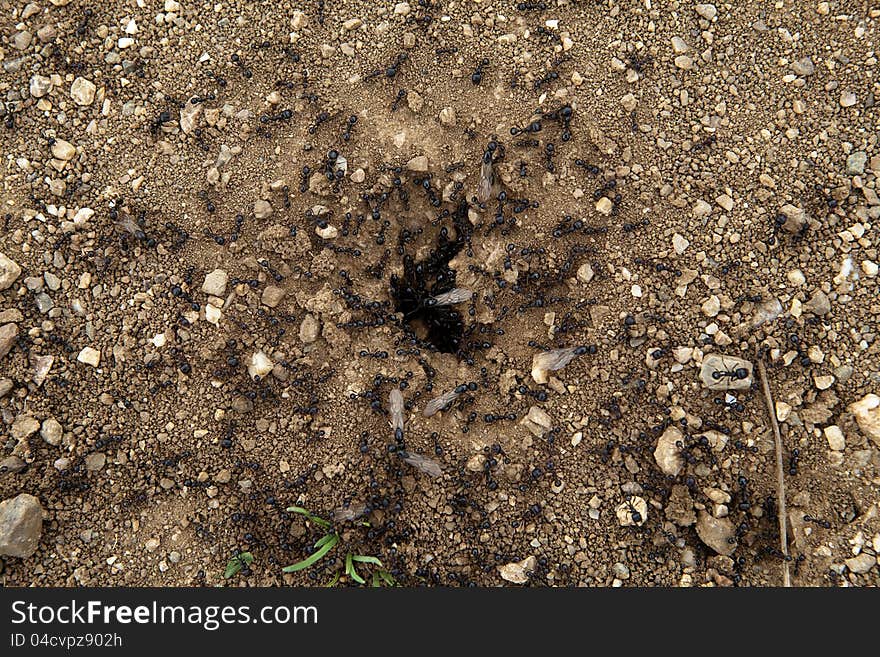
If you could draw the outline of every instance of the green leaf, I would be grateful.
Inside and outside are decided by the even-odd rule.
[[[385,582],[389,586],[396,586],[397,582],[389,572],[384,570],[379,570],[378,574]]]
[[[381,581],[377,572],[372,573],[372,581],[371,585],[373,588],[377,588],[381,586]]]
[[[328,535],[332,537],[315,552],[307,558],[303,560],[283,568],[283,572],[289,573],[305,569],[315,564],[329,552],[339,541],[339,537],[336,533]]]
[[[253,555],[249,552],[243,552],[231,558],[227,564],[224,574],[224,578],[229,579],[242,570],[244,565],[250,566],[253,563],[254,559]]]
[[[352,561],[352,553],[347,553],[345,559],[345,563],[344,567],[346,575],[350,575],[353,568]]]
[[[363,585],[367,582],[356,572],[353,563],[350,570],[350,574],[353,580],[357,582],[362,585]]]
[[[330,540],[337,534],[334,533],[328,533],[321,538],[316,542],[314,546],[316,549],[320,548]]]
[[[292,506],[287,508],[287,512],[293,512],[305,516],[311,521],[328,529],[331,526],[329,522],[320,517],[313,514],[305,508],[297,506]]]
[[[356,562],[373,564],[382,567],[383,565],[381,561],[377,557],[371,556],[353,555],[352,560]]]
[[[338,583],[338,582],[340,578],[340,573],[337,571],[334,575],[332,579],[324,586],[328,588],[333,587]]]

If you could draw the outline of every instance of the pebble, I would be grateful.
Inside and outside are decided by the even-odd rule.
[[[857,98],[856,94],[850,91],[845,91],[841,93],[839,102],[842,107],[847,108],[854,106],[857,102]]]
[[[63,429],[60,423],[55,418],[51,417],[44,420],[40,430],[40,434],[44,441],[49,444],[55,446],[59,445],[61,442],[63,433]]]
[[[19,331],[17,324],[12,323],[8,323],[0,326],[0,359],[6,356],[15,344]]]
[[[457,118],[454,108],[450,107],[445,107],[440,111],[439,116],[440,123],[444,126],[448,127],[452,127],[456,125]]]
[[[674,59],[674,63],[677,68],[684,70],[690,70],[693,66],[693,61],[691,57],[687,55],[679,55]]]
[[[796,75],[806,77],[813,75],[815,71],[815,67],[810,57],[806,56],[792,63],[791,68]]]
[[[791,204],[785,204],[780,209],[780,214],[785,217],[785,221],[782,225],[783,229],[792,234],[797,234],[801,232],[807,223],[807,219],[805,210]]]
[[[268,307],[275,308],[284,297],[286,293],[283,289],[276,286],[267,286],[264,290],[261,297],[261,302]]]
[[[307,344],[314,343],[318,338],[321,328],[320,322],[313,314],[309,313],[302,320],[299,330],[299,336],[301,341]]]
[[[629,579],[630,575],[630,570],[624,563],[620,562],[615,562],[612,567],[612,571],[615,576],[623,580]]]
[[[823,316],[827,314],[831,311],[831,305],[828,296],[821,290],[816,290],[810,300],[803,304],[803,309],[818,316]]]
[[[10,379],[5,377],[0,380],[0,398],[4,397],[13,389],[14,385],[13,381]]]
[[[13,455],[0,460],[0,474],[9,473],[15,474],[24,470],[26,463],[18,456]]]
[[[76,154],[76,148],[69,142],[62,139],[56,139],[51,147],[51,152],[54,158],[64,161],[70,161]]]
[[[347,19],[343,24],[343,26],[346,31],[353,31],[358,29],[363,23],[361,19],[357,18]]]
[[[718,354],[710,354],[704,357],[701,365],[700,376],[703,386],[711,390],[744,390],[750,388],[753,380],[753,367],[752,362],[733,356]],[[729,377],[714,378],[712,373],[734,370],[744,367],[748,372],[748,376],[744,379],[738,379],[734,380]]]
[[[578,280],[582,283],[588,283],[592,280],[594,276],[594,272],[592,267],[589,263],[585,263],[580,265],[577,271],[576,276]]]
[[[608,216],[612,213],[613,205],[612,200],[604,196],[596,202],[595,207],[596,211],[603,215]]]
[[[27,30],[23,30],[15,34],[12,39],[12,46],[18,50],[24,50],[28,48],[31,43],[34,34]]]
[[[642,498],[638,496],[632,496],[626,501],[618,505],[615,509],[615,513],[619,523],[622,526],[641,526],[647,521],[648,515],[648,509],[647,502]],[[633,518],[633,513],[634,509],[640,516],[637,523]]]
[[[322,239],[327,240],[331,240],[336,238],[339,233],[338,229],[334,226],[329,224],[323,227],[316,227],[315,231]]]
[[[226,271],[220,269],[216,269],[206,275],[202,287],[202,292],[212,296],[222,297],[225,294],[228,280],[228,275]]]
[[[712,21],[717,15],[717,9],[714,4],[708,3],[702,3],[695,6],[695,10],[698,15],[707,20]]]
[[[94,452],[87,455],[84,460],[86,469],[91,472],[97,472],[104,468],[106,461],[106,455],[102,452]]]
[[[94,100],[96,92],[96,87],[94,83],[87,79],[82,77],[77,77],[71,85],[70,94],[75,103],[80,106],[90,106]]]
[[[880,447],[880,397],[873,393],[869,393],[860,400],[851,404],[847,409],[853,414],[860,429],[866,436],[870,438]]]
[[[258,376],[262,378],[269,374],[273,370],[274,364],[270,358],[261,350],[260,350],[252,354],[248,368],[248,373],[252,378]]]
[[[263,219],[267,218],[272,215],[273,211],[272,206],[269,201],[265,200],[258,200],[254,205],[254,214],[255,218],[259,219]]]
[[[536,557],[530,556],[518,562],[513,562],[498,566],[499,574],[503,580],[516,584],[526,584],[529,580],[529,573],[534,572],[536,565]]]
[[[40,422],[30,414],[25,414],[17,417],[13,423],[10,432],[11,436],[19,442],[26,439],[37,432],[40,428]]]
[[[845,438],[843,433],[839,426],[835,425],[831,425],[824,428],[823,432],[831,450],[838,451],[843,451],[846,445]]]
[[[23,493],[0,502],[0,555],[10,556],[20,558],[28,558],[36,552],[42,534],[42,519],[43,509],[38,499],[30,494]]]
[[[690,242],[683,236],[678,233],[675,233],[672,238],[672,243],[675,253],[679,255],[683,254],[690,244]]]
[[[101,352],[91,347],[84,347],[78,355],[76,361],[96,367],[100,364]]]
[[[847,568],[852,572],[858,574],[862,574],[868,572],[877,562],[876,556],[864,552],[856,556],[845,560]]]
[[[700,511],[696,526],[697,534],[702,542],[719,554],[727,556],[733,553],[737,546],[735,538],[735,529],[733,523],[726,517],[718,519],[705,511]]]
[[[407,162],[406,167],[408,170],[416,172],[428,172],[428,158],[424,155],[420,155],[412,158]]]
[[[19,265],[2,253],[0,253],[0,290],[8,289],[17,279],[21,273],[21,269]]]
[[[671,39],[673,50],[676,54],[682,54],[687,52],[690,48],[688,44],[681,37],[675,36]]]
[[[683,434],[676,426],[669,426],[658,439],[656,447],[653,454],[658,466],[664,474],[675,477],[680,473],[684,466],[684,461],[680,449],[675,443],[685,440]]]
[[[38,75],[31,76],[29,87],[30,95],[36,98],[41,98],[50,92],[52,87],[52,83],[49,77]]]
[[[364,181],[365,177],[365,171],[361,168],[357,168],[350,176],[351,181],[355,183],[360,183]]]
[[[846,171],[848,175],[863,175],[867,161],[867,153],[864,151],[855,151],[848,156],[846,162]]]

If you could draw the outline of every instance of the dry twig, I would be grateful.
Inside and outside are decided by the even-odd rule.
[[[777,491],[778,503],[778,518],[780,538],[780,548],[784,556],[788,557],[787,532],[786,498],[782,451],[782,439],[776,415],[775,406],[770,388],[766,370],[763,360],[759,358],[757,362],[759,372],[762,382],[763,391],[773,430],[776,456]],[[783,586],[791,587],[789,564],[788,560],[783,560]]]

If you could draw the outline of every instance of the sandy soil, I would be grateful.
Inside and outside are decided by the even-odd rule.
[[[279,585],[358,584],[344,573],[345,554],[376,556],[394,581],[404,585],[767,586],[782,583],[773,433],[754,364],[764,359],[782,433],[792,581],[797,585],[878,585],[880,411],[850,405],[880,391],[877,218],[880,214],[876,42],[880,11],[866,2],[539,2],[285,3],[37,0],[33,3],[0,1],[0,251],[22,271],[5,266],[0,301],[1,391],[0,500],[25,492],[39,499],[44,522],[34,554],[2,557],[0,579],[7,585]],[[332,522],[340,543],[313,567],[285,575],[281,568],[305,558],[325,530],[286,507],[296,504]],[[533,356],[581,346],[561,370],[533,372]],[[388,408],[395,387],[404,398],[402,439],[396,441]],[[468,383],[445,410],[426,418],[427,402]],[[237,550],[253,554],[251,566],[227,579],[223,571]],[[730,360],[702,369],[712,354],[748,360],[745,379]],[[432,299],[457,287],[471,299],[439,306]]]

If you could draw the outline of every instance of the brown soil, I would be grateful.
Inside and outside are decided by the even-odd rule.
[[[780,585],[773,437],[758,380],[728,406],[700,381],[700,361],[711,352],[766,361],[783,433],[793,579],[796,585],[878,585],[880,566],[863,570],[845,560],[880,549],[880,451],[846,407],[879,389],[877,216],[877,11],[864,2],[717,3],[713,8],[678,2],[414,2],[410,3],[307,2],[300,13],[280,3],[88,2],[45,0],[36,7],[0,0],[1,249],[23,272],[0,296],[1,323],[15,322],[20,334],[1,367],[14,386],[3,398],[0,458],[18,456],[25,469],[0,474],[0,499],[25,491],[40,498],[46,517],[38,551],[28,559],[2,558],[5,585],[314,585],[330,581],[347,552],[377,556],[401,585],[508,585],[497,567],[523,560],[530,585]],[[457,305],[466,328],[457,354],[433,350],[426,326],[396,313],[390,277],[404,275],[404,254],[428,260],[444,227],[449,238],[468,238],[451,263],[458,286],[474,291],[474,302]],[[329,519],[336,509],[368,504],[368,516],[336,523],[343,541],[317,567],[286,575],[281,568],[305,557],[321,529],[284,509],[295,503]],[[440,461],[443,475],[433,479],[398,458],[386,406],[393,386],[404,388],[406,450]],[[595,344],[541,386],[530,377],[532,357],[542,349]],[[682,430],[680,474],[664,475],[653,454],[659,438],[671,424]],[[15,434],[14,421],[24,416],[61,422],[61,443]],[[206,320],[205,276],[217,268],[229,274],[217,322]],[[495,196],[481,206],[475,199],[483,154],[495,140]],[[735,534],[719,555],[693,521],[706,514]],[[431,397],[474,381],[449,410],[426,419],[421,412]],[[235,549],[254,554],[251,573],[222,578]],[[324,177],[330,149],[346,158],[347,174],[334,184]],[[97,87],[91,102],[74,102],[70,88],[80,76]],[[247,367],[258,350],[271,358],[272,372],[254,380]],[[55,357],[43,384],[33,382],[34,356]],[[720,452],[699,443],[707,429],[730,437]],[[647,501],[647,518],[626,523],[633,495]],[[407,163],[427,155],[430,191]],[[88,345],[102,352],[98,368],[76,360]],[[831,450],[825,428],[840,427],[846,447]],[[466,199],[468,231],[456,230],[452,216]],[[524,420],[534,406],[549,414],[549,428]],[[77,148],[70,159],[52,158],[58,139]],[[273,308],[264,303],[267,285],[286,293]],[[539,120],[540,132],[510,134]],[[300,332],[317,318],[318,338]]]

